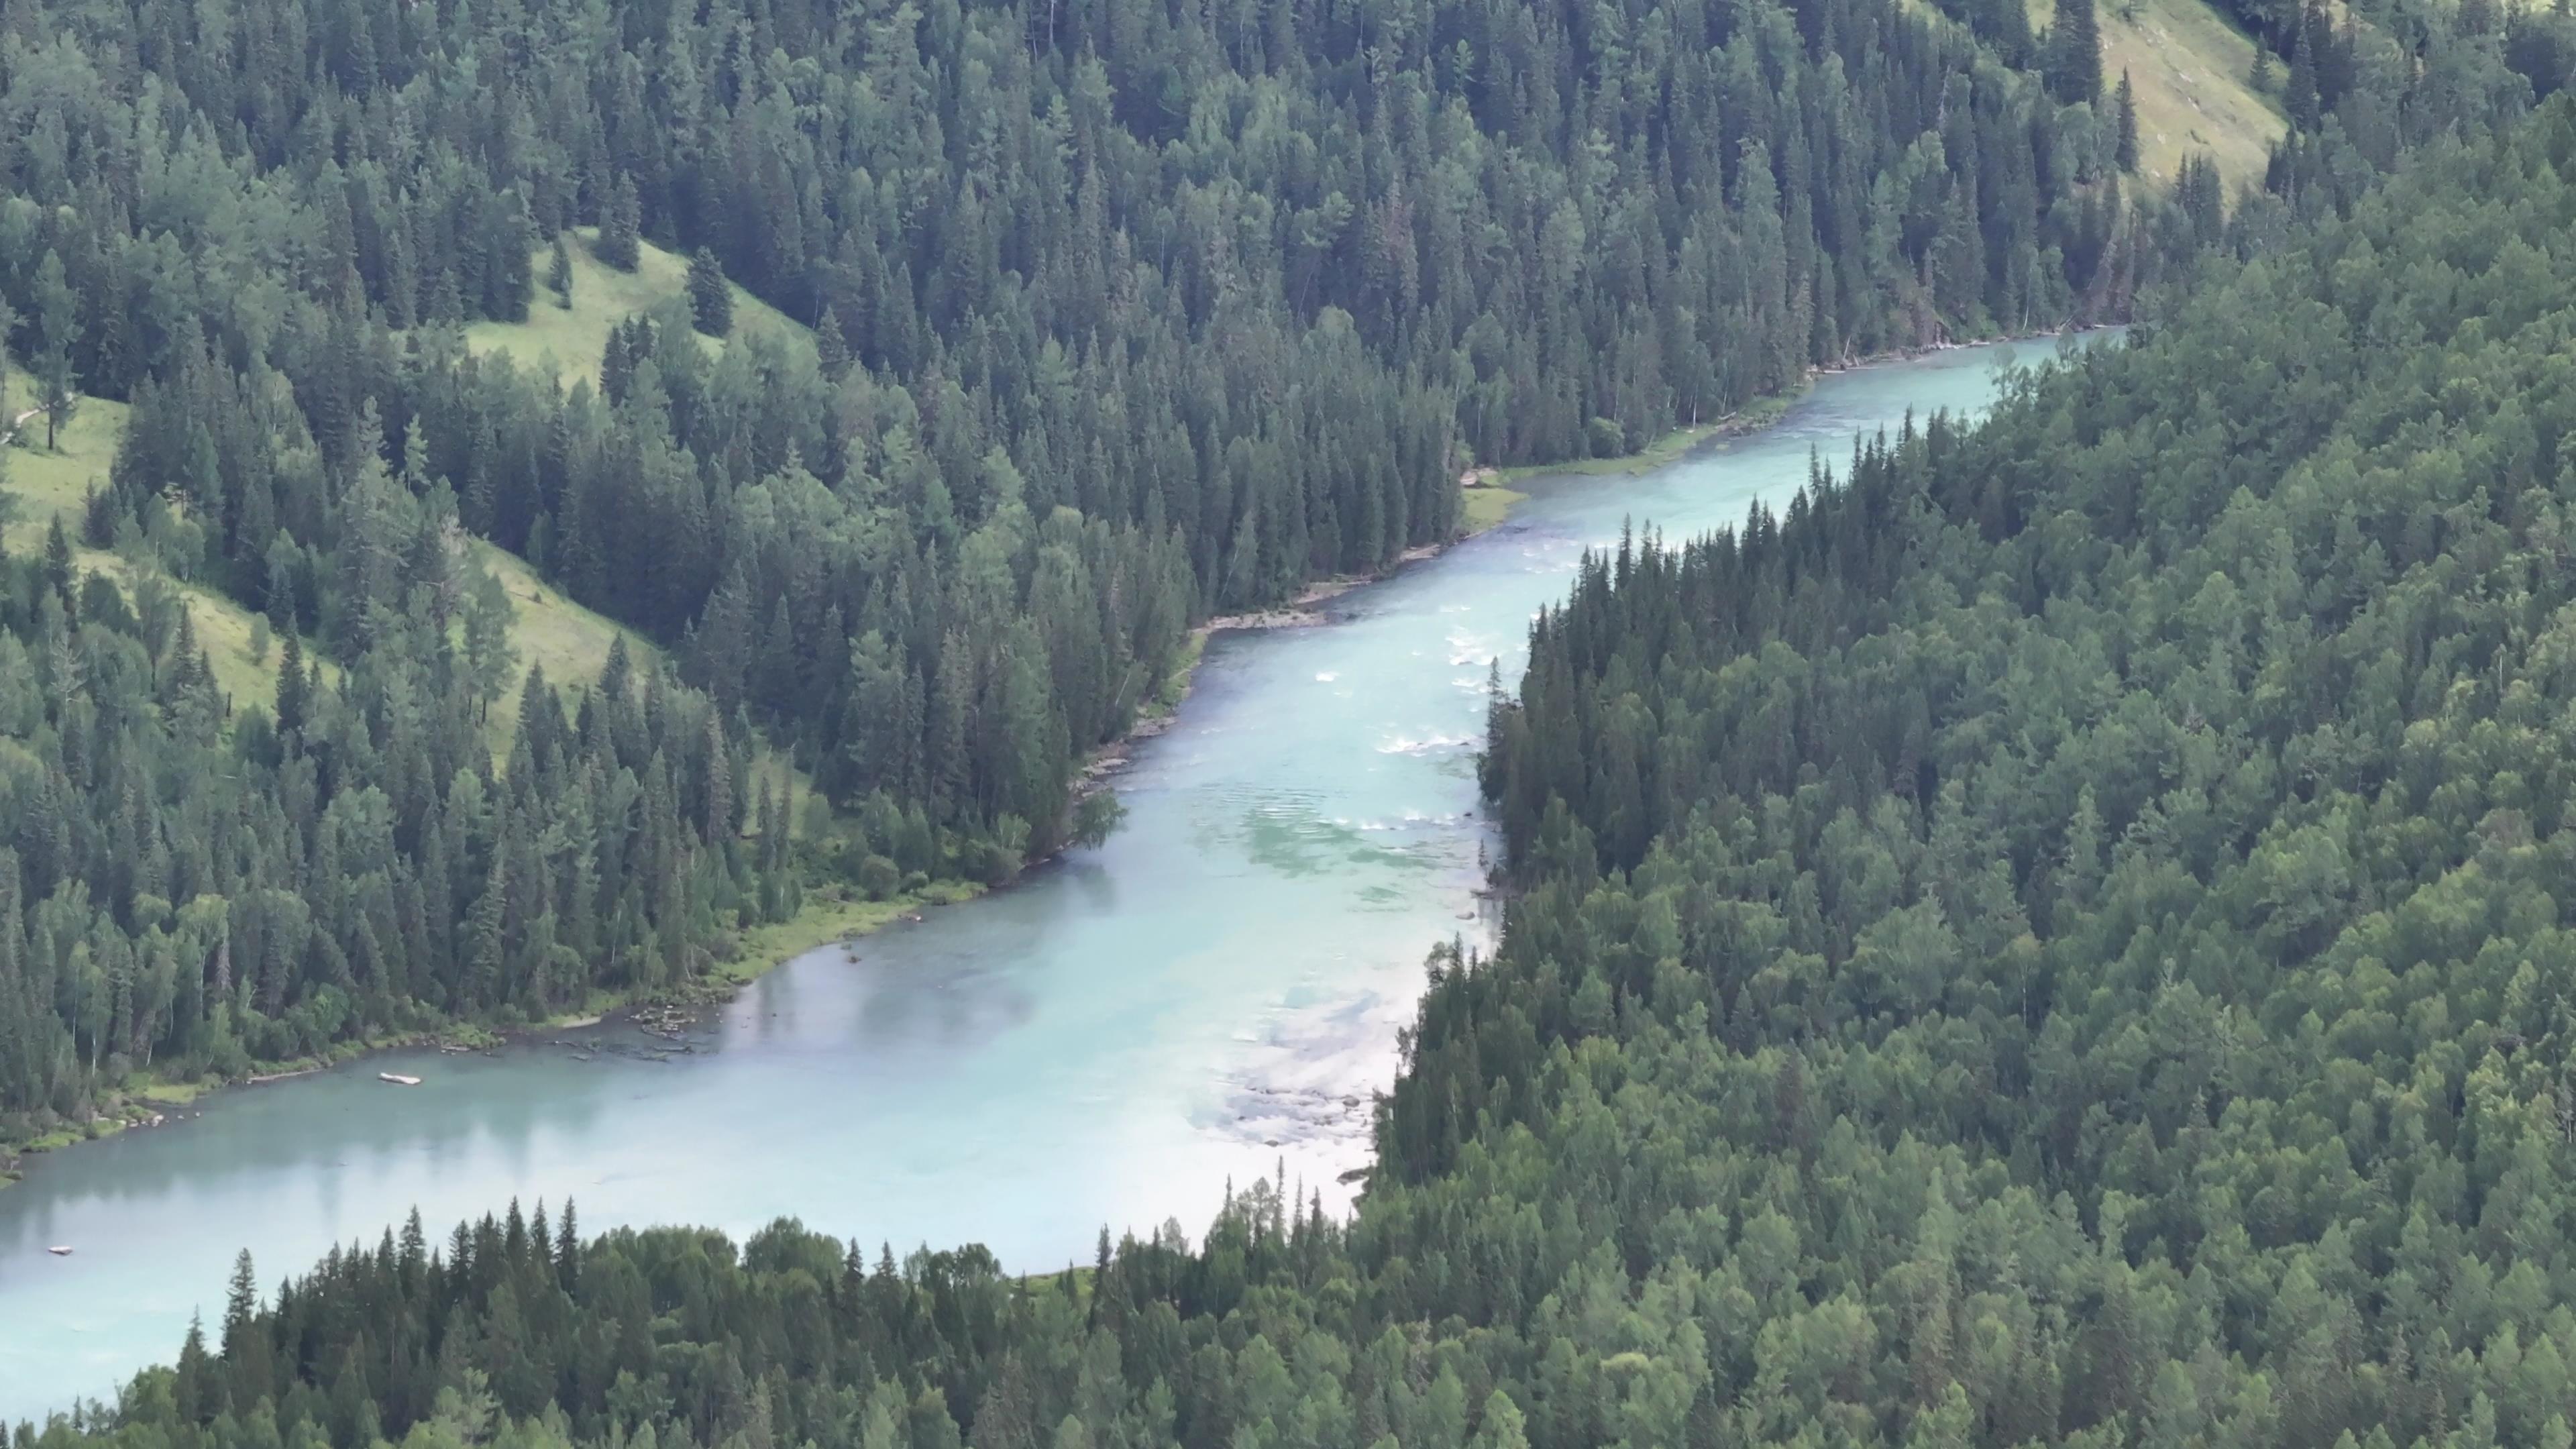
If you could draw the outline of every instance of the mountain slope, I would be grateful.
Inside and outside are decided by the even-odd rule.
[[[2256,94],[2249,84],[2256,51],[2252,40],[2205,0],[2103,0],[2096,12],[2103,40],[2103,75],[2107,94],[2124,72],[2132,78],[2139,120],[2141,172],[2161,183],[2170,182],[2185,157],[2199,152],[2212,156],[2227,187],[2262,182],[2269,146],[2283,135],[2287,124],[2273,97]],[[2030,0],[2033,29],[2042,29],[2052,20],[2055,0]]]
[[[636,315],[687,316],[687,258],[645,242],[639,244],[638,266],[625,273],[602,264],[590,250],[597,228],[583,227],[574,233],[566,245],[573,279],[571,308],[559,307],[555,294],[539,283],[524,322],[475,321],[464,329],[468,346],[478,351],[505,351],[527,366],[539,366],[551,357],[563,379],[597,378],[610,329]],[[802,326],[736,284],[727,283],[733,299],[733,337],[753,330],[802,337],[811,335]],[[541,280],[546,273],[551,250],[542,247],[535,252],[531,268]],[[719,339],[701,338],[710,349],[724,346]]]

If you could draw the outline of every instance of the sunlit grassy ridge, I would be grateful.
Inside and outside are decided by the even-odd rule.
[[[505,351],[526,366],[541,367],[550,356],[563,379],[590,378],[595,382],[610,329],[631,317],[669,306],[686,307],[688,259],[646,243],[639,247],[639,264],[633,273],[619,272],[598,262],[588,244],[595,229],[584,228],[567,246],[573,277],[571,308],[559,307],[554,293],[542,284],[548,270],[551,249],[538,249],[533,270],[539,281],[530,302],[528,319],[521,323],[478,322],[464,329],[468,346],[480,351]],[[733,336],[748,330],[802,336],[804,327],[738,286],[733,286]]]
[[[2204,152],[2213,158],[2228,189],[2261,181],[2270,145],[2286,131],[2286,120],[2273,97],[2255,93],[2250,82],[2256,49],[2253,40],[2204,0],[2098,0],[2106,107],[2123,71],[2132,79],[2139,121],[2140,172],[2160,183],[2169,183],[2186,156]],[[2053,16],[2055,0],[2030,0],[2033,29],[2044,29]]]
[[[518,655],[514,669],[517,678],[491,710],[497,742],[505,742],[514,726],[529,670],[541,666],[546,679],[559,689],[574,688],[597,680],[615,639],[622,635],[639,667],[659,652],[651,641],[571,600],[558,588],[541,579],[524,560],[479,539],[472,544],[474,556],[500,580],[511,603],[514,619],[510,637]]]

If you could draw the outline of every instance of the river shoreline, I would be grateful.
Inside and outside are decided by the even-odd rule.
[[[580,1007],[541,1021],[505,1024],[456,1022],[389,1033],[341,1044],[311,1058],[252,1063],[240,1077],[180,1082],[142,1072],[140,1084],[120,1092],[87,1123],[65,1127],[25,1144],[0,1143],[0,1190],[21,1179],[39,1157],[132,1130],[174,1125],[197,1114],[186,1110],[215,1092],[289,1080],[387,1052],[433,1046],[446,1051],[488,1052],[541,1035],[629,1017],[658,1007],[693,1012],[719,1008],[765,974],[827,944],[854,940],[929,910],[983,896],[988,888],[972,882],[935,882],[921,890],[882,901],[818,900],[793,919],[745,932],[734,957],[678,991],[596,992]],[[1504,507],[1470,526],[1467,519],[1445,540],[1408,549],[1381,571],[1316,580],[1286,604],[1202,620],[1174,668],[1126,734],[1090,753],[1075,777],[1077,794],[1105,788],[1140,745],[1168,731],[1191,691],[1206,641],[1217,633],[1317,627],[1333,622],[1325,604],[1358,588],[1384,581],[1508,520],[1510,504],[1527,496],[1504,485],[1545,477],[1636,475],[1691,460],[1727,441],[1774,426],[1824,378],[1965,348],[2048,341],[2100,328],[2066,328],[2025,336],[1888,351],[1827,368],[1809,368],[1795,389],[1754,400],[1724,418],[1677,431],[1638,453],[1620,457],[1470,470],[1461,480],[1462,494],[1502,493]],[[1056,858],[1031,859],[1011,885]]]
[[[1753,399],[1725,417],[1675,430],[1638,452],[1610,457],[1503,466],[1481,466],[1465,470],[1459,480],[1468,515],[1485,514],[1453,543],[1508,522],[1512,507],[1529,496],[1511,485],[1543,479],[1585,476],[1634,476],[1697,460],[1725,442],[1775,426],[1824,379],[1879,367],[1900,365],[1945,352],[2053,341],[2107,330],[2117,324],[2091,324],[2009,336],[1885,350],[1826,366],[1809,366],[1795,387]],[[1475,500],[1481,493],[1499,505],[1477,510]]]
[[[1779,507],[1807,478],[1812,453],[1938,409],[1974,412],[1996,393],[2001,348],[1822,381],[1776,431],[1730,444],[1711,462],[1599,486],[1573,481],[1539,487],[1502,533],[1364,593],[1306,607],[1331,623],[1220,641],[1163,745],[1139,750],[1118,784],[1127,820],[1101,849],[1073,851],[972,910],[861,942],[858,963],[828,946],[775,973],[688,1031],[688,1054],[626,1026],[536,1035],[488,1058],[408,1053],[314,1075],[298,1089],[217,1101],[183,1131],[147,1131],[45,1164],[0,1203],[0,1410],[40,1417],[82,1391],[107,1396],[169,1352],[244,1248],[272,1275],[421,1212],[429,1224],[470,1220],[509,1201],[578,1199],[589,1229],[697,1222],[746,1236],[784,1212],[862,1242],[985,1244],[1009,1272],[1087,1261],[1097,1232],[1209,1221],[1230,1189],[1276,1171],[1340,1212],[1361,1190],[1343,1176],[1370,1159],[1365,1096],[1397,1072],[1428,946],[1493,928],[1492,904],[1474,900],[1487,824],[1471,769],[1491,658],[1512,674],[1531,614],[1562,598],[1570,563],[1638,513],[1681,535],[1732,525],[1755,498]],[[750,975],[800,944],[783,929],[738,935],[729,972]],[[818,888],[792,930],[815,940],[847,924]],[[399,1092],[375,1080],[380,1069],[431,1080]]]

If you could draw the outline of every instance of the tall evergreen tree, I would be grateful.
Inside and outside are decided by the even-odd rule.
[[[2063,104],[2093,103],[2101,94],[2101,45],[2095,0],[2058,0],[2047,46],[2047,77],[2049,92]]]
[[[2140,163],[2139,123],[2134,92],[2128,71],[2123,69],[2116,94],[2115,115],[2115,162],[2123,172],[2135,173]]]
[[[710,249],[701,247],[693,255],[688,271],[687,284],[693,323],[697,330],[710,336],[723,337],[731,330],[733,307],[730,291],[721,267]]]
[[[594,252],[602,264],[618,271],[633,272],[639,264],[641,223],[639,199],[633,180],[621,169],[612,178],[602,211]]]

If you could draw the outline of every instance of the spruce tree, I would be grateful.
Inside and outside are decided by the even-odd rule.
[[[602,264],[620,271],[631,272],[637,267],[640,257],[640,204],[632,181],[621,171],[611,182],[593,251]]]
[[[5,297],[0,297],[0,398],[5,398],[9,373],[8,339],[15,334],[18,323],[17,314]],[[0,416],[0,438],[5,438],[14,422],[14,413],[8,416]]]
[[[2139,130],[2134,91],[2129,73],[2124,69],[2116,93],[2116,162],[2122,172],[2135,173],[2140,161]]]
[[[2062,104],[2090,103],[2098,99],[2101,89],[2100,37],[2094,0],[2060,0],[2049,36],[2046,75],[2049,91]]]
[[[2285,106],[2293,128],[2301,133],[2315,129],[2320,119],[2320,109],[2315,59],[2312,47],[2303,31],[2295,41],[2285,100]]]
[[[300,730],[305,720],[308,704],[308,677],[305,670],[300,633],[289,631],[284,637],[280,671],[275,692],[276,726],[282,733],[290,733]]]
[[[553,240],[547,277],[547,286],[555,294],[559,308],[569,310],[572,305],[572,269],[568,250],[561,234],[557,234]]]
[[[48,351],[38,362],[36,376],[39,406],[46,426],[45,448],[49,452],[58,450],[60,432],[76,418],[81,401],[68,353],[60,349]]]
[[[827,378],[837,378],[850,362],[850,355],[836,310],[827,308],[817,328],[816,337],[818,354],[822,371]]]
[[[729,290],[720,266],[710,249],[701,246],[694,255],[688,271],[688,289],[694,324],[697,330],[710,336],[723,337],[729,332],[732,321],[732,304]]]

